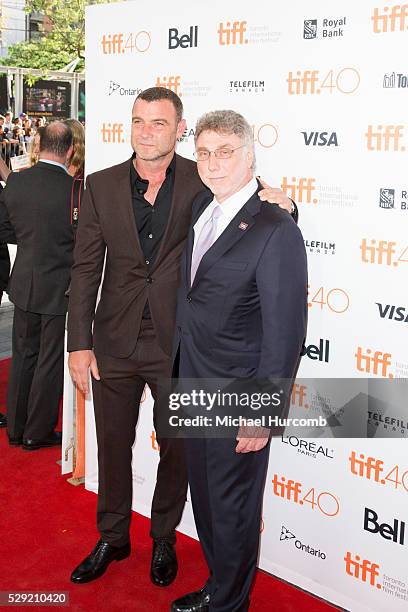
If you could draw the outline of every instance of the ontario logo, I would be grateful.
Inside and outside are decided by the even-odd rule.
[[[326,553],[314,547],[309,544],[304,543],[299,539],[288,529],[282,525],[281,529],[280,538],[280,542],[284,542],[291,541],[296,549],[296,550],[315,557],[322,560],[326,560]]]

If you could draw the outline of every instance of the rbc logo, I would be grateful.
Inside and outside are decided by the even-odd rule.
[[[179,47],[183,48],[194,47],[198,47],[198,25],[194,26],[190,26],[189,33],[179,36],[179,30],[176,28],[169,28],[169,34],[168,49],[175,49]]]

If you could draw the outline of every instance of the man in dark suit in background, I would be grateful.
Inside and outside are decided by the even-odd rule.
[[[70,129],[61,122],[54,122],[45,128],[41,140],[39,162],[31,168],[19,173],[13,173],[8,177],[7,184],[0,197],[0,241],[17,243],[17,253],[9,285],[9,296],[14,305],[12,356],[7,398],[7,426],[10,445],[22,445],[25,450],[36,450],[43,447],[61,444],[61,433],[54,431],[58,418],[58,408],[63,386],[64,329],[68,301],[64,293],[68,290],[73,256],[73,237],[70,206],[72,179],[68,174],[64,164],[72,153],[72,135]]]
[[[233,111],[217,111],[203,116],[198,122],[195,133],[197,166],[201,179],[212,192],[198,195],[193,205],[192,222],[181,267],[182,277],[178,297],[175,350],[179,363],[179,378],[184,379],[247,379],[245,390],[250,390],[251,380],[263,385],[273,379],[294,379],[306,333],[307,262],[302,235],[292,218],[279,208],[263,204],[258,197],[260,186],[253,176],[254,150],[252,130],[244,118]],[[176,612],[243,612],[248,610],[250,589],[257,561],[263,490],[268,462],[270,429],[242,425],[235,438],[216,439],[209,431],[207,437],[185,439],[189,483],[197,531],[209,566],[210,576],[204,588],[180,598],[173,603],[172,610]]]
[[[84,393],[89,391],[89,369],[91,370],[97,435],[99,480],[97,524],[101,537],[93,550],[71,574],[73,583],[83,583],[99,578],[112,561],[127,558],[130,553],[129,533],[132,498],[132,453],[140,401],[146,382],[156,401],[158,381],[170,376],[180,259],[191,218],[191,205],[196,195],[204,188],[194,162],[175,154],[177,138],[181,137],[186,127],[181,99],[169,89],[154,87],[144,91],[137,97],[132,110],[131,144],[135,154],[128,161],[89,175],[78,227],[69,303],[68,334],[69,367],[73,380]],[[185,504],[187,483],[183,446],[180,441],[159,437],[160,457],[151,514],[151,536],[153,540],[151,579],[157,586],[167,586],[175,579],[178,565],[175,550],[176,530]],[[290,207],[290,201],[278,190],[272,190],[272,200]],[[106,263],[100,301],[95,315],[95,308],[106,252]],[[153,418],[155,425],[160,407],[155,400]]]
[[[9,279],[10,271],[10,258],[7,244],[0,244],[0,306],[2,299],[3,293],[7,288]],[[7,425],[7,416],[0,412],[0,428],[5,428]],[[3,189],[3,187],[0,183],[0,193]]]

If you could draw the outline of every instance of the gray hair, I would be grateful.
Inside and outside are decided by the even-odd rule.
[[[195,143],[202,132],[207,131],[212,131],[218,133],[234,134],[241,138],[253,151],[254,159],[252,168],[254,169],[255,165],[255,161],[254,140],[253,131],[247,120],[240,114],[232,110],[217,110],[205,114],[200,117],[197,122],[195,132]]]

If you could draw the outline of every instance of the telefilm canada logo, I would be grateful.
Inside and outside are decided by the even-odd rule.
[[[344,36],[344,31],[348,24],[346,16],[339,18],[324,18],[319,20],[315,19],[308,19],[304,20],[303,37],[305,39],[314,39],[339,38]]]
[[[326,553],[320,550],[315,548],[309,544],[304,544],[301,540],[297,538],[295,534],[290,531],[289,529],[282,525],[281,529],[280,538],[280,542],[290,542],[294,545],[297,550],[315,557],[322,560],[326,560]]]
[[[404,189],[398,190],[394,188],[380,188],[379,207],[386,210],[395,210],[408,211],[408,189]]]
[[[142,92],[142,88],[128,88],[124,87],[120,84],[114,81],[110,80],[108,88],[108,95],[110,96],[114,94],[121,96],[126,96],[135,97]]]
[[[229,80],[229,93],[250,93],[254,94],[261,93],[265,92],[265,80],[251,80],[246,79],[242,80]]]
[[[324,239],[316,240],[305,239],[304,238],[304,242],[306,250],[310,253],[318,255],[335,255],[336,251],[336,243]]]

